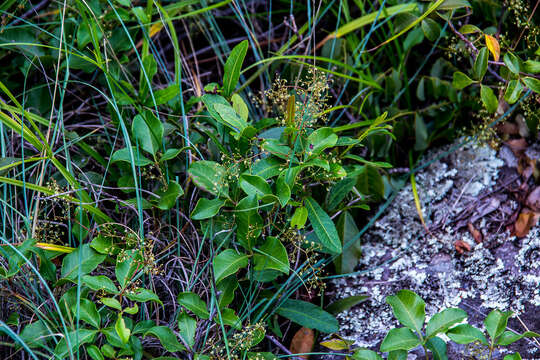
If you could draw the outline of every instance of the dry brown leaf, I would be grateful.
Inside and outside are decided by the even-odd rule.
[[[518,237],[523,237],[527,235],[529,231],[537,222],[540,216],[540,213],[536,213],[529,210],[525,208],[520,214],[514,225],[514,235]]]
[[[531,209],[536,212],[540,211],[540,186],[537,186],[535,189],[530,192],[526,199],[526,205]]]
[[[462,254],[471,250],[471,246],[466,242],[462,240],[456,240],[454,244],[456,251],[460,254]]]
[[[473,237],[476,243],[479,243],[483,241],[483,235],[481,231],[475,228],[475,226],[471,223],[469,221],[468,225],[468,229],[470,233]]]
[[[525,139],[521,138],[517,139],[508,140],[506,143],[514,153],[515,155],[519,157],[526,148],[527,150],[528,145]]]
[[[291,342],[290,348],[290,352],[293,354],[309,353],[312,349],[314,344],[315,339],[314,338],[314,331],[308,328],[303,327],[297,331],[293,338]],[[300,358],[304,359],[308,359],[310,357],[307,355],[299,355]]]

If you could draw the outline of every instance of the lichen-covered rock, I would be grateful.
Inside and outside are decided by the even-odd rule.
[[[369,294],[370,300],[338,315],[341,326],[341,335],[354,340],[356,345],[376,349],[389,328],[399,325],[384,298],[402,289],[413,290],[425,299],[428,318],[445,307],[462,307],[469,315],[469,321],[480,327],[483,319],[491,309],[514,310],[531,330],[540,330],[540,318],[537,314],[540,309],[540,230],[534,227],[525,239],[511,237],[501,224],[509,217],[518,204],[505,193],[507,178],[499,175],[505,164],[491,148],[468,145],[448,154],[453,145],[427,155],[426,160],[442,157],[415,175],[425,221],[432,230],[428,233],[420,223],[410,186],[403,188],[383,215],[362,238],[362,257],[358,266],[359,275],[334,280],[332,294],[335,299],[354,295]],[[540,351],[528,340],[523,340],[513,348],[520,350],[524,359],[540,359]],[[454,346],[449,349],[450,359],[465,358],[466,346]],[[483,242],[477,243],[466,228],[471,221],[478,230],[484,233]],[[455,241],[464,241],[472,250],[461,253],[456,250]],[[521,332],[525,331],[516,320],[512,320],[509,327]]]

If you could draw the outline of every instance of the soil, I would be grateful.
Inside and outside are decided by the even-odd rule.
[[[534,227],[523,239],[512,236],[509,230],[516,219],[520,206],[519,188],[523,188],[521,178],[516,169],[518,165],[505,145],[497,152],[489,147],[470,144],[448,154],[453,144],[426,155],[426,160],[442,157],[415,175],[425,221],[430,230],[426,230],[419,219],[410,185],[403,188],[385,212],[362,238],[362,256],[357,268],[361,274],[335,280],[331,288],[331,296],[336,299],[363,294],[369,295],[370,299],[338,315],[341,336],[355,341],[355,345],[377,350],[388,329],[398,325],[385,298],[401,289],[410,289],[425,299],[427,318],[446,307],[460,307],[469,314],[468,322],[483,329],[482,321],[491,309],[511,310],[516,313],[509,323],[509,328],[521,333],[527,329],[540,332],[540,227]],[[523,339],[509,347],[510,351],[519,351],[523,359],[540,359],[540,346],[531,339]],[[472,351],[482,351],[448,342],[448,359],[481,359],[470,355]],[[495,354],[494,359],[502,359],[508,350],[502,349]],[[424,358],[422,351],[410,354],[409,359]]]

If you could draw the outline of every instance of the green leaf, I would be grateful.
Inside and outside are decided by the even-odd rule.
[[[521,60],[515,55],[510,52],[508,52],[504,55],[503,59],[505,64],[511,72],[519,76],[520,70],[521,65],[520,67]]]
[[[233,108],[238,115],[245,121],[247,122],[248,120],[249,114],[249,110],[247,105],[241,96],[237,94],[233,94],[231,98],[231,100],[233,104]]]
[[[132,301],[141,302],[153,301],[161,305],[163,305],[163,304],[159,298],[153,291],[143,288],[138,288],[134,290],[128,292],[127,291],[125,296]]]
[[[440,338],[438,337],[434,337],[429,339],[426,343],[426,347],[432,352],[433,356],[433,360],[448,360],[447,351],[447,347],[446,343]]]
[[[77,248],[72,252],[66,255],[63,260],[61,272],[61,277],[76,282],[79,274],[82,276],[87,274],[94,270],[95,268],[105,260],[106,256],[98,253],[89,246],[89,244],[84,244]]]
[[[519,353],[512,353],[514,354],[509,354],[504,356],[503,360],[522,360],[522,358]]]
[[[303,206],[296,208],[294,213],[292,217],[291,216],[290,227],[300,229],[304,228],[306,221],[307,221],[308,213],[307,209]]]
[[[134,137],[137,141],[139,146],[144,150],[149,153],[155,156],[156,153],[159,149],[159,145],[160,145],[155,137],[152,133],[148,125],[142,116],[139,114],[134,117],[132,124],[132,133]]]
[[[240,133],[247,127],[247,122],[240,117],[233,108],[229,104],[225,105],[217,102],[214,106],[214,110],[218,113],[220,117],[223,121],[223,123],[230,127],[234,130]]]
[[[471,7],[471,4],[466,0],[445,0],[438,8],[438,10],[452,10],[461,8],[466,7]]]
[[[392,308],[395,316],[401,324],[419,333],[420,333],[424,323],[425,317],[425,303],[422,298],[415,293],[409,290],[400,290],[395,296],[387,296],[386,301]]]
[[[290,269],[288,254],[285,248],[279,239],[268,235],[265,242],[254,255],[254,269],[257,271],[272,269],[288,274]]]
[[[261,233],[262,232],[263,220],[261,216],[258,212],[258,203],[256,195],[249,195],[239,201],[235,209],[236,213],[237,227],[237,237],[238,241],[246,250],[251,251],[254,243]]]
[[[502,334],[501,334],[496,343],[497,345],[506,346],[511,344],[523,338],[525,338],[540,337],[540,334],[530,331],[526,331],[526,332],[522,334],[518,334],[512,331],[505,330]]]
[[[389,352],[387,360],[407,360],[407,351],[403,350],[395,350]]]
[[[348,177],[336,183],[329,191],[327,195],[326,200],[327,209],[331,211],[335,209],[351,191],[356,183],[356,178]]]
[[[369,165],[364,165],[358,174],[357,181],[357,187],[359,191],[363,194],[367,196],[374,196],[380,198],[384,197],[384,183],[382,178],[380,174],[376,168]]]
[[[470,84],[474,83],[474,80],[470,79],[467,75],[462,72],[459,71],[455,71],[453,75],[453,80],[452,84],[455,89],[460,90],[470,85]]]
[[[67,336],[70,339],[69,343],[70,347],[68,349],[68,343],[65,337],[61,338],[54,350],[54,354],[60,359],[64,359],[68,356],[69,352],[75,352],[80,346],[84,344],[93,342],[96,334],[97,334],[97,330],[92,330],[82,328],[69,332]]]
[[[232,275],[224,279],[218,284],[217,283],[216,288],[221,294],[218,300],[218,304],[221,309],[229,305],[233,301],[236,289],[238,288],[239,284],[236,276]]]
[[[195,340],[195,336],[197,324],[197,321],[184,312],[181,312],[178,318],[178,326],[180,335],[189,346],[193,347]]]
[[[419,151],[426,150],[429,146],[429,136],[427,127],[422,116],[416,113],[414,125],[415,127],[415,143],[414,150]]]
[[[78,316],[82,320],[96,328],[99,329],[101,320],[100,314],[98,312],[95,304],[89,300],[81,297],[79,305],[79,309],[77,309],[77,304],[75,303],[71,304],[71,311],[74,316]]]
[[[512,80],[508,82],[508,83],[504,98],[509,104],[513,104],[518,101],[521,94],[524,88],[520,81],[518,80]]]
[[[490,87],[483,85],[481,85],[481,99],[485,107],[489,113],[495,113],[498,107],[498,101],[493,91]]]
[[[215,257],[213,261],[215,282],[218,283],[226,277],[235,273],[242,268],[248,266],[248,256],[243,254],[238,254],[232,249],[227,249],[222,252]]]
[[[444,333],[447,329],[456,324],[460,322],[467,317],[467,313],[461,309],[457,308],[447,308],[436,314],[429,320],[426,329],[426,337],[429,338],[439,333]]]
[[[119,315],[115,324],[115,329],[117,334],[123,343],[126,344],[129,340],[131,334],[131,330],[127,327],[126,326],[125,321],[121,315]]]
[[[48,329],[41,320],[40,320],[30,323],[24,327],[19,336],[24,343],[31,348],[43,345],[45,343],[46,337],[49,333]]]
[[[483,333],[478,329],[468,324],[460,324],[448,330],[446,334],[451,340],[459,344],[468,344],[479,340],[482,344],[488,345],[487,341]]]
[[[122,309],[120,302],[117,299],[113,298],[105,298],[105,297],[100,299],[101,303],[111,308],[121,311]]]
[[[498,337],[503,333],[506,328],[508,319],[514,314],[510,311],[503,312],[499,310],[495,309],[490,312],[484,321],[484,325],[488,334],[489,334],[492,339],[496,339]]]
[[[528,88],[534,92],[538,94],[540,94],[540,80],[532,77],[526,77],[522,79],[524,80],[523,81]]]
[[[358,349],[360,350],[356,350],[351,358],[351,359],[358,360],[382,360],[382,357],[375,352],[370,350],[364,349]]]
[[[278,314],[304,327],[318,330],[325,333],[333,333],[339,331],[339,325],[334,316],[323,310],[319,307],[311,303],[299,300],[287,299],[277,310]]]
[[[105,360],[105,359],[98,347],[94,345],[91,345],[85,348],[89,356],[94,360]]]
[[[524,62],[524,72],[529,73],[536,74],[540,73],[540,61],[528,60]]]
[[[287,202],[290,200],[291,194],[291,190],[289,186],[286,182],[285,180],[285,176],[281,175],[280,175],[277,180],[276,185],[276,192],[280,203],[282,207],[286,206]]]
[[[269,352],[248,352],[247,355],[247,359],[250,360],[278,360],[278,358],[276,356]]]
[[[462,26],[458,31],[463,34],[482,33],[482,30],[475,25],[470,24],[466,24]]]
[[[249,44],[246,39],[235,46],[231,52],[224,66],[223,91],[223,95],[227,97],[230,96],[235,89],[237,85],[240,75],[240,73],[244,59],[246,55]]]
[[[164,88],[153,92],[154,95],[155,105],[159,106],[168,102],[173,99],[180,94],[179,88],[178,84],[172,84]],[[151,97],[144,103],[148,106],[154,106],[154,102]]]
[[[221,322],[217,314],[214,318],[214,319],[218,324],[227,325],[232,327],[238,330],[242,329],[242,324],[239,317],[235,314],[234,310],[229,308],[224,308],[220,310],[221,312]]]
[[[316,130],[308,136],[307,141],[307,145],[308,159],[318,156],[321,152],[327,148],[335,146],[337,142],[338,137],[331,128],[327,127],[323,127]]]
[[[142,155],[138,152],[136,147],[132,146],[131,148],[125,148],[115,151],[111,157],[111,163],[121,161],[131,163],[130,150],[133,155],[133,163],[137,166],[143,167],[153,163],[152,161]]]
[[[186,349],[180,344],[175,335],[169,327],[165,326],[154,326],[147,331],[144,335],[144,337],[151,335],[159,339],[159,340],[165,349],[170,352],[182,351]]]
[[[248,195],[256,195],[260,197],[265,195],[272,194],[272,191],[269,184],[261,177],[254,175],[244,174],[240,176],[239,183],[240,188]]]
[[[123,309],[124,313],[130,314],[133,315],[138,313],[139,309],[138,305],[136,304],[135,304],[131,307],[125,308]]]
[[[380,352],[386,352],[398,350],[409,350],[414,348],[419,345],[420,345],[420,341],[416,335],[408,328],[401,327],[403,328],[395,328],[390,330],[383,340],[380,347]]]
[[[316,235],[319,243],[323,246],[322,250],[334,254],[340,254],[342,251],[341,241],[338,234],[335,226],[332,220],[328,215],[312,197],[307,197],[304,202],[308,212],[308,217]]]
[[[482,81],[483,78],[487,70],[488,65],[489,51],[487,47],[483,47],[478,53],[473,66],[473,73],[476,80],[481,81]]]
[[[95,291],[99,291],[101,290],[110,294],[117,294],[118,290],[114,283],[110,278],[103,275],[93,276],[87,275],[82,276],[82,282],[91,289]]]
[[[325,308],[326,311],[334,315],[336,315],[344,311],[349,309],[354,306],[369,299],[369,296],[363,295],[359,295],[355,296],[349,296],[338,300],[332,303]]]
[[[159,161],[162,162],[174,159],[182,152],[182,149],[170,148],[169,148],[161,156]]]
[[[360,238],[358,238],[347,248],[343,251],[341,255],[335,259],[334,263],[336,267],[336,272],[339,274],[344,274],[352,272],[358,263],[361,256],[361,245]],[[359,230],[353,217],[348,211],[344,211],[339,217],[336,225],[338,233],[344,248],[346,244],[356,237],[359,232]]]
[[[191,292],[183,292],[179,294],[177,299],[179,304],[183,306],[188,310],[192,312],[197,316],[202,319],[209,319],[209,314],[206,303],[195,293]]]
[[[180,185],[175,181],[171,180],[168,185],[166,190],[157,192],[157,194],[160,198],[157,204],[157,207],[162,210],[168,210],[172,208],[176,204],[176,200],[182,195],[184,194],[184,192]]]
[[[141,270],[141,266],[142,260],[140,252],[135,249],[130,250],[126,250],[122,255],[117,257],[115,272],[116,277],[122,289],[125,289],[129,282],[132,278],[136,270]]]
[[[193,162],[189,168],[188,172],[196,185],[202,189],[215,195],[222,194],[228,194],[227,184],[224,180],[226,172],[225,168],[215,162],[203,160],[201,161]]]
[[[424,34],[429,40],[433,42],[437,40],[439,36],[441,29],[440,25],[434,20],[430,18],[425,18],[421,23],[421,27]]]
[[[207,219],[213,217],[218,214],[218,213],[221,208],[225,204],[225,200],[222,200],[218,198],[210,200],[205,198],[200,198],[197,203],[195,208],[191,214],[191,218],[194,220],[200,220]]]

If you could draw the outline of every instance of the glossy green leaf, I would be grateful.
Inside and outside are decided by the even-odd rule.
[[[240,133],[248,126],[246,121],[239,116],[236,112],[233,107],[228,104],[226,105],[217,103],[219,104],[214,104],[214,109],[219,115],[223,122],[234,130]]]
[[[358,360],[382,360],[382,357],[375,352],[370,350],[364,349],[360,349],[355,351],[351,358],[351,359]]]
[[[526,77],[522,79],[524,80],[523,81],[528,88],[534,92],[538,94],[540,94],[540,80],[532,77]]]
[[[132,163],[130,155],[130,148],[123,148],[114,152],[111,158],[111,163],[121,161],[129,163]],[[133,163],[137,166],[143,167],[153,163],[152,161],[142,155],[138,152],[136,147],[131,147],[131,151],[133,158]]]
[[[237,94],[233,94],[231,98],[232,104],[233,104],[233,108],[236,112],[243,120],[247,122],[248,120],[249,114],[249,110],[247,105],[244,100],[241,96]]]
[[[415,293],[409,290],[401,290],[395,295],[391,296],[387,296],[386,301],[392,308],[394,315],[401,324],[419,333],[420,333],[424,323],[425,317],[425,302]]]
[[[522,334],[518,334],[512,331],[506,330],[500,336],[497,340],[496,344],[498,345],[505,346],[509,345],[523,338],[527,338],[540,337],[540,334],[531,331],[527,331]]]
[[[504,55],[503,59],[505,64],[511,72],[517,75],[519,75],[521,66],[520,67],[521,60],[515,55],[510,52],[508,52]]]
[[[487,341],[483,333],[478,329],[468,324],[460,324],[448,330],[446,334],[451,340],[459,344],[468,344],[477,341],[479,341],[487,346]]]
[[[117,294],[118,290],[116,286],[112,280],[108,277],[103,275],[93,276],[87,275],[82,276],[82,282],[91,289],[95,291],[102,291],[106,292],[110,294]]]
[[[220,281],[220,283],[216,285],[216,289],[221,293],[218,300],[219,307],[222,308],[227,306],[234,300],[235,292],[239,285],[237,278],[233,274]]]
[[[493,91],[490,87],[483,85],[481,85],[481,98],[482,102],[489,113],[494,113],[497,111],[498,105],[498,100]]]
[[[424,34],[426,38],[427,38],[431,41],[435,41],[438,39],[441,29],[440,25],[434,20],[430,18],[425,18],[421,23],[421,27]]]
[[[71,311],[74,316],[91,325],[97,329],[101,328],[100,327],[101,317],[97,310],[95,303],[85,298],[81,298],[77,309],[77,303],[71,304]]]
[[[530,59],[524,62],[524,72],[531,74],[536,74],[540,73],[540,61],[530,60]]]
[[[345,245],[357,237],[359,230],[353,217],[349,211],[344,211],[338,218],[336,226],[339,236],[343,245],[344,250],[341,255],[334,260],[337,274],[344,274],[353,272],[358,263],[361,256],[361,245],[360,238],[356,239],[347,249]]]
[[[505,360],[522,360],[522,358],[520,354],[518,353],[511,353],[513,354],[504,355],[506,356],[502,359]]]
[[[129,338],[131,334],[131,330],[126,326],[125,321],[121,315],[119,315],[115,324],[115,329],[117,334],[123,343],[126,344],[129,340]]]
[[[104,297],[100,299],[101,303],[107,306],[108,307],[121,311],[122,309],[122,307],[120,303],[117,299],[113,298],[106,298]]]
[[[202,189],[215,195],[222,194],[228,194],[227,186],[224,180],[225,180],[226,171],[224,167],[212,161],[201,160],[201,161],[193,162],[189,168],[188,172],[196,185]]]
[[[152,133],[148,125],[142,116],[139,114],[134,117],[132,124],[132,133],[137,142],[138,146],[147,152],[155,156],[156,153],[159,149],[160,145],[155,137]]]
[[[438,10],[453,10],[465,7],[471,7],[471,4],[466,0],[445,0],[438,8]]]
[[[104,356],[103,355],[97,346],[93,345],[91,345],[85,348],[88,354],[92,360],[105,360]]]
[[[72,252],[65,256],[62,263],[61,276],[62,277],[76,282],[79,275],[84,276],[92,271],[105,260],[106,256],[98,253],[87,244],[84,244],[77,248]]]
[[[210,200],[205,198],[200,198],[197,203],[194,210],[191,214],[191,218],[194,220],[200,220],[207,219],[213,217],[218,214],[218,213],[221,208],[225,204],[225,200],[220,199],[218,198]]]
[[[382,177],[379,172],[375,167],[368,165],[364,165],[361,169],[357,177],[357,187],[360,192],[365,195],[377,198],[382,198],[384,195],[384,183]]]
[[[308,213],[307,209],[303,206],[296,208],[294,213],[292,217],[291,216],[290,227],[300,229],[304,228],[306,222],[308,217]]]
[[[160,342],[167,351],[172,352],[182,351],[186,349],[181,345],[175,335],[169,327],[165,326],[154,326],[147,331],[144,335],[144,337],[151,335],[159,339]]]
[[[460,90],[468,86],[473,83],[474,83],[474,80],[470,79],[467,75],[462,72],[458,71],[455,71],[453,75],[453,80],[452,84],[454,88]]]
[[[337,142],[338,137],[331,128],[324,127],[316,130],[308,136],[307,141],[307,150],[308,158],[312,158],[318,156],[321,152],[327,148],[335,146]]]
[[[265,241],[254,254],[254,269],[258,271],[270,269],[276,270],[288,274],[290,269],[288,254],[285,248],[279,239],[275,237],[268,236]]]
[[[168,185],[165,191],[161,191],[157,192],[159,199],[157,205],[158,208],[162,210],[168,210],[172,208],[176,204],[176,200],[182,195],[184,194],[184,192],[180,185],[175,181],[171,180]]]
[[[508,319],[514,314],[510,311],[503,312],[499,310],[495,309],[490,312],[484,321],[484,325],[488,334],[489,334],[492,339],[499,337],[503,333],[506,328]]]
[[[447,329],[456,324],[460,322],[467,317],[467,313],[461,309],[457,308],[447,308],[436,314],[428,321],[426,328],[426,337],[429,338],[439,333],[444,333]]]
[[[254,175],[242,174],[239,180],[239,185],[242,189],[248,195],[256,195],[260,197],[265,195],[272,194],[272,191],[269,184],[261,177]]]
[[[178,300],[178,304],[184,306],[188,310],[192,312],[197,316],[202,319],[208,319],[210,314],[208,312],[206,303],[195,293],[191,292],[183,292],[178,295],[177,300]]]
[[[263,225],[263,220],[261,216],[258,212],[258,203],[256,195],[250,195],[240,200],[235,208],[237,224],[237,237],[238,241],[246,250],[251,251],[255,242],[261,234]]]
[[[178,318],[178,326],[180,335],[189,346],[193,347],[195,340],[195,336],[197,324],[197,321],[184,312],[181,312]]]
[[[237,85],[240,75],[241,68],[249,46],[248,40],[244,40],[236,45],[231,52],[226,62],[224,67],[223,90],[223,95],[227,97],[230,96],[235,89]]]
[[[390,330],[385,337],[382,342],[380,348],[380,352],[386,352],[398,350],[409,350],[414,348],[419,345],[420,345],[420,341],[416,335],[408,328],[401,327],[403,328],[395,328]]]
[[[345,198],[351,191],[356,183],[356,178],[348,177],[338,182],[333,186],[330,189],[327,195],[326,200],[326,208],[331,211],[335,209]]]
[[[407,360],[407,351],[403,350],[393,350],[395,351],[390,351],[388,354],[387,360]]]
[[[124,289],[129,283],[132,279],[135,274],[135,271],[141,270],[141,266],[142,260],[140,252],[137,250],[133,249],[131,250],[126,250],[123,255],[118,257],[116,262],[115,271],[116,278],[119,283],[121,288]]]
[[[277,309],[277,313],[282,316],[302,326],[312,329],[318,330],[325,333],[333,333],[339,331],[339,325],[337,320],[330,314],[319,307],[311,303],[299,300],[288,299]]]
[[[161,162],[162,162],[174,159],[182,152],[182,149],[170,148],[169,147],[161,156],[159,160]]]
[[[518,101],[524,88],[520,81],[518,80],[512,80],[508,82],[506,91],[504,97],[504,98],[509,104],[513,104]]]
[[[178,96],[180,93],[178,84],[171,84],[171,85],[153,92],[154,95],[155,105],[159,106],[168,102]],[[146,102],[146,106],[154,106],[154,101],[150,97]]]
[[[221,312],[221,322],[217,314],[214,320],[219,324],[230,326],[238,330],[242,329],[242,324],[239,317],[235,314],[234,310],[229,308],[224,308],[220,310]]]
[[[97,333],[97,330],[92,330],[81,328],[80,329],[69,332],[67,336],[69,339],[69,347],[65,337],[61,338],[54,350],[54,353],[58,358],[63,359],[67,357],[70,352],[74,352],[82,345],[93,342]]]
[[[137,289],[127,292],[126,293],[126,297],[132,301],[141,302],[153,301],[161,305],[163,305],[163,304],[159,298],[153,291],[143,288],[137,288]]]
[[[481,82],[487,70],[488,65],[489,51],[487,47],[483,47],[478,53],[473,66],[473,71],[475,79]]]
[[[226,277],[235,273],[248,265],[248,256],[243,254],[238,254],[235,250],[231,249],[227,249],[222,252],[215,257],[213,261],[214,271],[214,275],[216,283],[218,283]]]
[[[326,311],[334,315],[336,315],[351,308],[356,305],[369,299],[369,296],[363,295],[357,295],[355,296],[349,296],[338,300],[332,303],[325,308]]]
[[[336,228],[332,220],[328,215],[313,198],[309,197],[305,199],[304,204],[308,212],[308,217],[312,226],[323,251],[333,254],[340,254],[342,251],[342,245]]]
[[[447,351],[447,347],[446,343],[440,338],[438,337],[434,337],[429,339],[426,343],[426,347],[431,351],[433,356],[433,360],[448,360]]]

